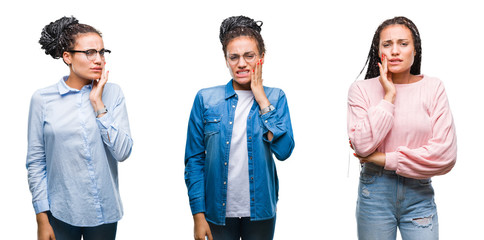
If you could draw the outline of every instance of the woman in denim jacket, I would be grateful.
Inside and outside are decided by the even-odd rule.
[[[197,94],[191,111],[188,128],[185,158],[185,179],[195,226],[194,233],[195,239],[214,239],[218,240],[235,239],[273,239],[276,216],[276,205],[278,198],[278,179],[273,154],[280,160],[285,160],[290,156],[294,147],[294,142],[289,111],[285,94],[281,89],[264,87],[262,83],[262,69],[265,51],[264,43],[260,34],[262,23],[244,16],[234,16],[224,20],[220,28],[220,37],[226,62],[233,79],[225,85],[200,90]]]
[[[361,171],[356,215],[359,239],[384,240],[396,239],[398,227],[404,240],[418,239],[423,240],[438,239],[438,217],[430,177],[445,174],[451,170],[455,164],[457,149],[454,124],[443,84],[439,79],[421,74],[420,69],[422,53],[420,35],[414,23],[405,17],[396,17],[384,21],[375,32],[367,62],[368,66],[365,81],[355,81],[348,92],[348,131],[350,143],[363,166]]]

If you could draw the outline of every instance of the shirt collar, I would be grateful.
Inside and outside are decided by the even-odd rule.
[[[235,94],[236,96],[236,93],[233,87],[233,80],[231,79],[227,84],[225,88],[225,99],[227,99],[234,96]]]
[[[58,89],[60,95],[64,95],[71,92],[77,92],[81,91],[74,88],[69,87],[65,82],[68,78],[70,76],[65,76],[63,77],[62,77],[60,81],[59,81],[57,85]],[[90,85],[87,85],[90,89],[91,85],[92,84],[88,84]]]

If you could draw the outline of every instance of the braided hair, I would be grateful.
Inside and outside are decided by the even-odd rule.
[[[252,38],[256,40],[258,49],[260,55],[265,53],[265,49],[264,42],[260,33],[263,22],[261,21],[255,21],[252,19],[245,16],[233,16],[225,19],[222,23],[220,27],[220,31],[219,38],[222,44],[224,54],[226,54],[227,46],[229,42],[235,38],[242,36],[247,36]]]
[[[47,25],[42,29],[41,36],[39,41],[41,48],[45,50],[46,55],[51,55],[55,59],[61,58],[64,52],[71,50],[74,48],[77,35],[84,33],[95,33],[101,36],[101,32],[89,25],[84,24],[80,24],[75,17],[71,16],[72,17],[63,17]]]
[[[414,62],[410,69],[410,73],[414,75],[419,75],[420,73],[422,52],[421,44],[421,40],[419,32],[415,24],[411,20],[407,18],[402,16],[398,16],[391,19],[386,20],[379,26],[375,32],[367,59],[364,66],[359,75],[363,72],[366,66],[368,66],[366,74],[364,79],[368,79],[376,77],[380,75],[379,68],[377,64],[382,62],[379,55],[379,48],[380,34],[382,30],[388,26],[397,24],[402,25],[406,27],[411,31],[413,39],[416,54],[414,58]]]

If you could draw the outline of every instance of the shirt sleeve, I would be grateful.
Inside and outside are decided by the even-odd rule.
[[[419,179],[429,178],[436,175],[441,175],[445,174],[451,170],[455,164],[457,153],[457,142],[454,123],[443,84],[439,83],[435,96],[434,96],[430,110],[430,115],[432,127],[432,137],[424,146],[413,149],[403,146],[398,147],[396,151],[386,153],[386,160],[385,169],[390,170],[395,170],[397,174],[407,177]]]
[[[294,148],[295,144],[289,110],[286,97],[284,92],[280,89],[278,100],[274,110],[262,115],[261,116],[263,127],[263,140],[271,144],[271,150],[278,160],[284,160],[290,157]],[[273,137],[271,141],[267,138],[267,132],[271,130]]]
[[[347,127],[349,137],[356,153],[360,156],[365,157],[373,153],[381,144],[393,126],[394,112],[394,104],[382,99],[376,106],[370,106],[369,99],[365,99],[364,94],[356,82],[349,88],[348,99]]]
[[[32,194],[32,202],[36,214],[50,210],[47,191],[46,158],[44,144],[43,121],[44,121],[43,110],[43,100],[39,90],[33,94],[31,99],[28,122],[28,146],[26,162],[26,167],[28,171],[28,181],[30,190]]]
[[[185,154],[185,182],[187,187],[192,215],[201,212],[205,212],[205,196],[204,177],[205,155],[204,133],[203,128],[203,106],[202,99],[199,92],[195,98],[190,115],[188,127]]]
[[[127,159],[131,153],[133,142],[131,137],[128,116],[124,96],[120,88],[116,87],[117,94],[114,94],[115,98],[108,108],[108,112],[101,117],[96,119],[104,144],[105,144],[114,158],[118,161],[123,161]]]

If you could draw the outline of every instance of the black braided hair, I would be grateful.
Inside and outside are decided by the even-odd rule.
[[[61,58],[64,52],[70,50],[74,47],[77,34],[86,33],[95,33],[101,36],[101,32],[89,25],[83,24],[79,24],[78,20],[72,16],[70,17],[63,17],[47,25],[43,28],[39,42],[41,45],[41,49],[44,49],[46,54],[51,56],[55,59]]]
[[[265,53],[265,47],[264,42],[260,33],[263,22],[261,21],[255,21],[249,17],[243,16],[233,16],[225,19],[222,23],[220,27],[220,31],[219,38],[222,44],[224,54],[226,54],[227,46],[230,41],[235,38],[242,36],[246,36],[254,38],[256,40],[258,49],[260,55]]]
[[[406,27],[411,31],[415,48],[416,54],[414,58],[414,62],[410,69],[410,73],[414,75],[420,75],[422,53],[421,40],[419,32],[415,24],[409,19],[402,16],[398,16],[391,19],[387,19],[381,24],[379,26],[375,32],[367,59],[363,68],[360,72],[360,76],[364,70],[366,66],[368,66],[366,74],[364,79],[368,79],[376,77],[380,75],[379,68],[377,64],[382,62],[379,55],[379,48],[380,34],[382,30],[388,26],[397,24],[402,25]]]

